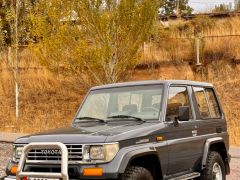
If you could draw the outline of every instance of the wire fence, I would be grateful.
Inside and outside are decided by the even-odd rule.
[[[214,55],[213,60],[217,59],[228,58],[226,59],[233,58],[240,58],[240,44],[239,46],[240,38],[240,33],[236,33],[232,34],[208,35],[190,36],[168,37],[161,37],[148,43],[144,43],[143,48],[143,61],[138,62],[140,64],[151,61],[162,61],[160,62],[167,61],[194,61],[194,62],[206,59],[210,60]],[[27,67],[21,66],[21,61],[19,67],[19,71],[29,71],[42,70],[45,69],[41,66],[30,65]],[[29,46],[33,47],[33,45],[28,45],[24,44],[18,46],[21,50],[28,48]],[[0,72],[6,70],[10,71],[12,69],[8,67],[0,67]],[[6,53],[8,47],[3,47]],[[220,50],[222,50],[222,57],[218,55],[220,55]],[[198,41],[201,44],[197,45]],[[16,46],[12,46],[14,49]],[[208,57],[210,52],[210,58]],[[196,58],[199,57],[199,59]]]
[[[157,42],[153,42],[144,45],[143,51],[144,53],[143,58],[145,62],[153,63],[151,61],[158,62],[166,62],[173,61],[173,62],[177,61],[181,62],[186,61],[190,61],[194,64],[209,62],[217,60],[221,60],[226,59],[224,60],[240,59],[240,34],[230,34],[226,35],[209,35],[193,37],[165,37],[159,38]]]

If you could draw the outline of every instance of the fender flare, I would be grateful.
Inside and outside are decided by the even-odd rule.
[[[202,169],[204,169],[207,162],[207,159],[210,147],[212,144],[220,142],[224,142],[223,138],[221,137],[217,137],[213,138],[210,138],[206,140],[204,148],[203,156],[201,166]]]
[[[131,151],[125,154],[120,165],[119,169],[119,173],[124,173],[125,171],[125,170],[134,158],[147,155],[155,155],[159,158],[156,148],[148,147],[149,148],[144,148]]]

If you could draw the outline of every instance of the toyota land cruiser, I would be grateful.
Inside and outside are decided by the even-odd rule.
[[[206,180],[226,180],[226,174],[230,173],[229,162],[231,157],[228,153],[229,143],[226,121],[218,98],[212,84],[190,81],[171,80],[167,81],[152,81],[134,82],[113,84],[94,87],[89,91],[78,111],[70,127],[50,131],[43,133],[31,135],[17,139],[14,144],[13,157],[6,169],[7,176],[4,180],[32,180],[45,179],[49,180],[61,179],[65,180],[72,179],[129,179],[136,180],[169,179],[191,179],[198,178]]]

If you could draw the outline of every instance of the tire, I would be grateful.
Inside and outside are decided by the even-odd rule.
[[[122,180],[153,180],[153,178],[150,172],[146,169],[142,167],[135,166],[131,166],[127,168],[124,174],[122,174],[121,179]]]
[[[205,170],[202,172],[201,177],[200,179],[205,180],[226,180],[226,174],[225,165],[221,156],[218,152],[212,151],[210,151],[208,155],[208,157]]]

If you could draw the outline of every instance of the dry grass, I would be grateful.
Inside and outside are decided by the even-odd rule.
[[[239,142],[240,136],[240,124],[239,120],[240,114],[240,95],[239,97],[240,89],[240,79],[233,79],[235,80],[231,80],[224,82],[217,82],[216,85],[217,89],[221,99],[223,108],[227,118],[228,122],[228,128],[230,136],[230,140],[231,144],[234,144],[240,146],[240,140]]]
[[[216,60],[223,60],[240,59],[240,25],[240,21],[239,17],[232,17],[234,18],[229,18],[217,20],[209,20],[210,27],[205,27],[200,36],[206,38],[201,38],[200,56],[202,62],[206,62]],[[166,31],[167,35],[161,38],[158,38],[155,43],[153,43],[145,48],[145,53],[142,59],[144,61],[155,61],[159,62],[164,61],[195,61],[196,48],[195,47],[195,42],[192,23],[194,22],[189,21],[178,21],[176,22],[170,22],[169,29],[162,30],[164,29],[159,30],[161,33]],[[219,37],[204,37],[206,36],[225,36],[228,35],[239,35],[239,36]],[[171,37],[179,37],[183,39],[175,39]]]
[[[20,116],[21,118],[16,123],[15,116],[14,83],[9,71],[1,70],[0,75],[0,103],[1,107],[0,112],[0,122],[2,125],[0,131],[21,132],[36,132],[59,127],[69,125],[82,99],[84,93],[81,88],[73,78],[60,76],[53,74],[33,61],[31,67],[35,67],[35,69],[30,68],[21,71]],[[216,87],[225,111],[227,117],[229,130],[231,138],[231,143],[239,145],[240,131],[240,123],[238,118],[240,115],[240,101],[239,97],[240,89],[240,79],[239,75],[240,71],[240,66],[233,66],[225,61],[216,61],[204,68],[199,73],[195,73],[190,65],[186,64],[173,64],[155,69],[135,70],[133,80],[162,79],[186,79],[212,82]],[[30,56],[27,54],[22,56],[22,66],[24,66],[24,58]],[[3,63],[0,67],[4,68]]]
[[[145,52],[143,56],[142,57],[142,61],[148,62],[155,61],[157,62],[162,61],[177,61],[179,62],[187,60],[192,60],[192,58],[194,55],[194,44],[192,39],[161,39],[160,43],[155,43],[149,44],[145,46]]]
[[[84,95],[84,91],[74,78],[53,74],[45,68],[41,66],[29,50],[21,51],[20,76],[20,118],[17,122],[15,119],[15,105],[14,82],[11,71],[7,70],[7,66],[1,60],[0,69],[0,124],[1,122],[0,131],[21,132],[36,132],[53,128],[69,125]],[[194,71],[192,66],[183,61],[194,59],[194,53],[193,43],[188,40],[166,40],[160,41],[160,44],[146,45],[145,54],[142,59],[149,63],[156,61],[167,61],[168,65],[163,65],[156,69],[152,68],[141,70],[136,70],[133,74],[132,80],[160,79],[185,79],[212,82],[216,87],[225,111],[228,122],[229,131],[232,144],[240,145],[240,123],[239,119],[240,115],[240,75],[240,67],[228,60],[234,57],[239,59],[240,55],[240,38],[222,38],[206,39],[204,43],[204,47],[202,55],[204,66]],[[231,20],[220,20],[213,29],[204,31],[206,35],[220,35],[239,32],[238,27],[240,27],[240,20],[233,17]]]
[[[14,82],[11,71],[7,71],[4,63],[1,64],[0,79],[0,103],[1,107],[0,112],[0,122],[2,125],[0,128],[2,130],[17,132],[28,132],[39,131],[53,128],[63,126],[70,123],[73,116],[77,109],[79,104],[81,101],[83,96],[83,92],[81,88],[73,78],[60,76],[53,74],[35,62],[34,59],[29,59],[30,54],[22,51],[22,55],[20,67],[27,67],[29,68],[20,70],[20,118],[17,122],[15,119],[15,101]]]
[[[211,36],[218,36],[234,34],[239,34],[240,36],[240,28],[239,30],[240,25],[240,21],[239,17],[234,17],[230,18],[226,18],[222,19],[216,21],[214,26],[212,28],[204,30],[204,35]]]

